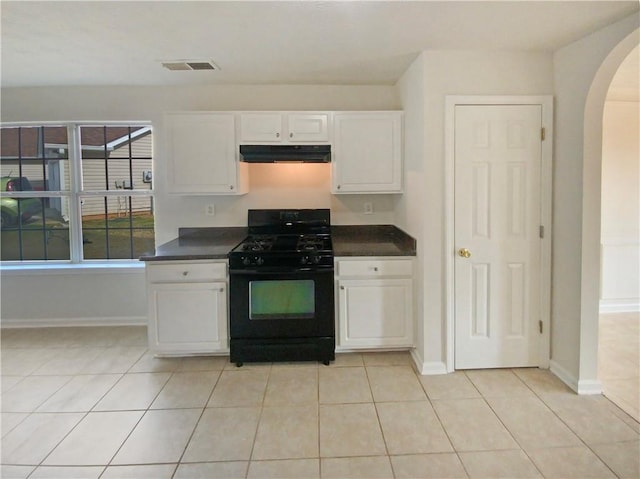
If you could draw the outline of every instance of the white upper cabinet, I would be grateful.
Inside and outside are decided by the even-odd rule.
[[[287,115],[287,127],[288,140],[292,142],[327,143],[329,139],[328,127],[329,117],[328,113],[320,113],[316,114],[308,113],[292,113]]]
[[[165,114],[165,125],[168,185],[168,192],[178,194],[223,194],[228,195],[243,194],[247,192],[247,182],[246,165],[237,161],[237,145],[235,137],[235,115],[231,113],[203,112],[180,112]]]
[[[289,143],[302,143],[325,144],[329,142],[329,112],[303,112],[297,113],[275,112],[240,113],[240,143],[266,144]]]
[[[334,117],[334,124],[332,158],[332,191],[337,194],[346,193],[402,193],[402,112],[390,111],[388,112],[335,112]]]
[[[268,113],[244,113],[240,115],[240,141],[243,142],[277,143],[282,141],[283,137],[283,118],[281,113]]]

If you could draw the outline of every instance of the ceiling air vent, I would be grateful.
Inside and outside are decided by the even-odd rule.
[[[184,71],[219,70],[220,68],[211,61],[187,60],[189,61],[184,60],[182,61],[170,61],[162,62],[162,66],[171,71]]]

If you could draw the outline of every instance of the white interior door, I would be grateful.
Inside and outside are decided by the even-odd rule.
[[[455,369],[538,366],[539,316],[539,295],[541,268],[540,218],[542,105],[455,105],[455,172],[454,241],[456,258],[454,270],[455,320]]]

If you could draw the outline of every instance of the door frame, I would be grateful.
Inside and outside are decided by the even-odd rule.
[[[538,368],[548,368],[550,360],[551,297],[552,193],[553,120],[553,97],[549,95],[541,96],[479,96],[451,95],[445,97],[445,234],[444,242],[445,252],[445,341],[446,351],[445,364],[447,372],[453,372],[455,368],[455,276],[454,272],[455,252],[455,211],[454,207],[455,197],[455,107],[465,105],[485,106],[492,105],[539,105],[542,109],[542,126],[545,130],[545,138],[541,146],[541,181],[540,202],[541,224],[544,228],[544,235],[540,243],[541,250],[540,293],[538,300],[540,307],[540,318],[543,330],[540,336],[538,355]]]

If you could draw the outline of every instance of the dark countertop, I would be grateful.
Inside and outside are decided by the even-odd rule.
[[[348,256],[416,256],[416,240],[400,229],[393,225],[332,225],[331,232],[334,253],[335,257]]]
[[[247,236],[247,227],[207,227],[203,228],[180,228],[178,238],[156,247],[155,253],[149,253],[140,257],[141,261],[199,260],[222,259],[227,259],[228,253]]]
[[[226,259],[229,252],[247,236],[247,227],[205,227],[203,228],[180,228],[178,238],[158,246],[154,253],[148,253],[141,256],[140,261],[165,261]],[[394,225],[332,225],[331,230],[334,256],[416,256],[416,240]]]

